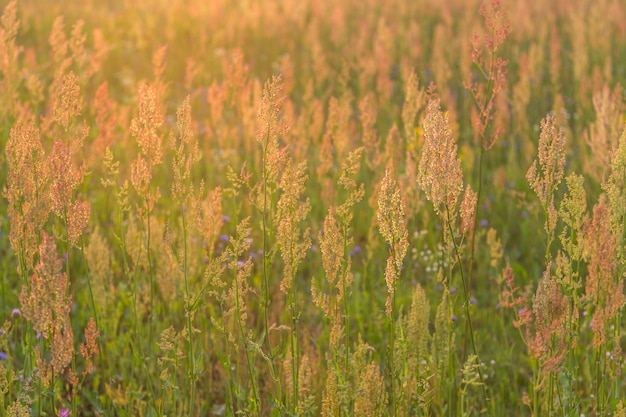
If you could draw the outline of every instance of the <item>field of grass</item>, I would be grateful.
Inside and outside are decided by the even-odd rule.
[[[625,305],[626,241],[626,4],[621,0],[500,1],[496,0],[67,0],[0,0],[0,184],[0,417],[35,416],[619,416],[626,417]]]

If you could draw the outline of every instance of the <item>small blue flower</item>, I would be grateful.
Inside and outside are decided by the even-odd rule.
[[[6,360],[7,358],[7,354],[4,352],[0,351],[0,360]]]
[[[361,253],[362,249],[359,245],[357,245],[351,250],[350,255],[351,256],[353,256],[357,254]]]

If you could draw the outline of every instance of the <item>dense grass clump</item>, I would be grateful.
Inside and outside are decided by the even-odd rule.
[[[2,180],[0,327],[0,417],[11,416],[456,416],[625,416],[624,283],[626,267],[626,112],[623,87],[626,82],[626,4],[613,0],[539,2],[378,0],[147,0],[138,2],[13,0],[0,4],[0,176]]]

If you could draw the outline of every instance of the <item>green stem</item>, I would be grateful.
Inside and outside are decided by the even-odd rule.
[[[485,380],[482,373],[478,352],[476,346],[474,333],[470,309],[469,292],[464,271],[462,264],[462,260],[451,225],[451,223],[449,207],[446,204],[446,211],[447,219],[446,224],[450,233],[450,237],[453,243],[454,251],[458,261],[462,284],[464,297],[464,303],[463,303],[465,315],[469,328],[470,339],[474,355],[476,356],[477,368],[481,384],[481,388],[486,405],[490,412],[492,412],[490,400],[487,393],[485,385]]]

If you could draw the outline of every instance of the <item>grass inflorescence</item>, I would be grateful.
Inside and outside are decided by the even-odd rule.
[[[626,82],[625,5],[616,1],[501,2],[497,0],[429,1],[323,0],[76,2],[9,0],[0,11],[0,174],[2,181],[0,324],[0,416],[381,416],[626,416],[624,330],[626,251]]]

